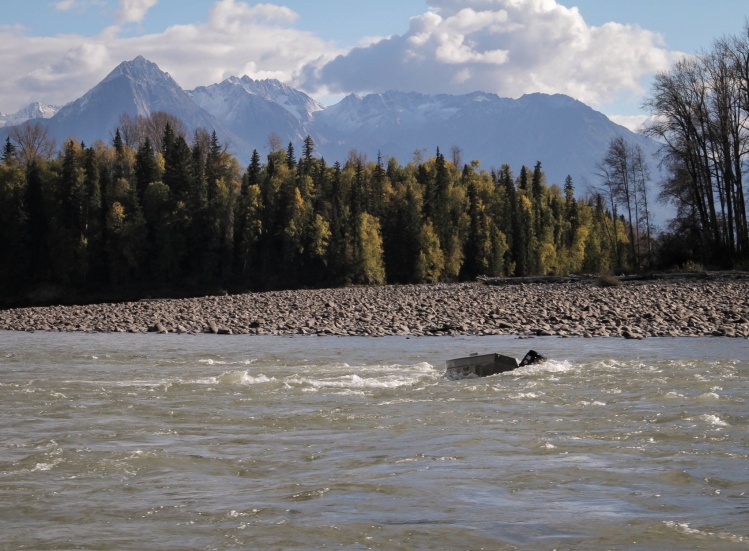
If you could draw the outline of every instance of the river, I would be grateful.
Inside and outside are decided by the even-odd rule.
[[[749,548],[749,347],[745,339],[693,338],[629,340],[619,339],[476,337],[375,338],[0,332],[0,549],[195,550],[253,549],[522,550],[653,550],[694,549],[729,550]],[[446,358],[496,351],[521,358],[530,347],[549,357],[547,362],[487,378],[452,381],[443,377]]]

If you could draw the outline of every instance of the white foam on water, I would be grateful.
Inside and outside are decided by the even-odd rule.
[[[225,366],[228,365],[251,365],[257,362],[257,359],[255,358],[246,359],[234,361],[223,360],[219,360],[211,358],[198,359],[198,363],[212,366],[213,365]]]
[[[50,470],[61,462],[61,460],[57,460],[59,461],[54,461],[50,463],[37,463],[34,468],[30,469],[29,472],[48,471]]]
[[[536,364],[521,367],[508,373],[511,376],[520,377],[530,375],[559,374],[572,372],[580,366],[568,361],[550,360],[546,360]]]
[[[154,380],[140,379],[130,379],[132,380],[110,381],[88,380],[68,380],[62,381],[67,385],[82,385],[94,387],[106,392],[108,387],[121,388],[140,388],[155,389],[161,387],[169,387],[176,381],[173,379],[158,379]]]
[[[139,459],[145,457],[156,457],[156,454],[152,452],[145,453],[143,450],[138,449],[131,451],[126,457],[126,459]]]
[[[538,398],[542,396],[542,394],[537,392],[523,392],[519,393],[512,393],[507,396],[511,399],[517,400],[534,399]]]
[[[414,365],[406,366],[396,366],[406,369],[418,372],[419,373],[430,374],[436,371],[442,372],[441,368],[439,369],[427,362],[420,362]]]
[[[718,415],[712,414],[704,414],[700,416],[702,420],[714,426],[719,426],[721,427],[726,426],[730,426],[728,422],[723,421]]]
[[[333,395],[344,396],[353,396],[362,397],[366,396],[366,392],[364,390],[346,389],[343,389],[333,392]]]
[[[215,360],[210,358],[205,358],[207,359],[202,359],[198,360],[199,363],[209,365],[226,365],[227,362],[219,360]]]
[[[699,534],[702,532],[696,529],[690,528],[689,523],[679,523],[672,521],[664,521],[664,524],[668,527],[674,529],[679,532],[686,534]]]
[[[414,365],[403,365],[397,364],[366,366],[359,366],[339,365],[336,369],[312,370],[305,368],[302,372],[283,378],[284,385],[288,387],[302,387],[302,391],[308,392],[313,390],[336,389],[361,390],[392,389],[404,387],[412,387],[429,379],[438,379],[442,376],[441,372],[436,371],[432,365],[426,362],[422,362]]]
[[[378,402],[379,406],[384,406],[404,404],[427,403],[433,402],[433,399],[424,399],[420,398],[406,399],[400,398],[402,399],[389,400]]]
[[[395,388],[412,385],[415,381],[410,378],[404,378],[395,377],[388,380],[378,378],[362,377],[356,374],[350,374],[337,379],[303,379],[303,381],[312,386],[318,388],[336,388],[359,389],[370,389]]]
[[[255,375],[251,375],[248,371],[244,370],[245,371],[236,371],[226,372],[217,377],[215,381],[219,384],[230,385],[249,385],[264,384],[278,380],[260,373],[262,374]]]
[[[35,462],[33,467],[29,468],[21,469],[17,472],[40,472],[49,471],[64,462],[63,450],[54,440],[50,440],[49,444],[54,447],[49,450],[42,453],[43,460]]]
[[[577,403],[578,406],[587,407],[589,406],[604,407],[607,405],[606,403],[601,401],[595,400],[594,401],[582,400]]]
[[[679,533],[687,535],[691,535],[714,538],[720,540],[738,543],[742,543],[749,542],[749,538],[740,535],[723,532],[714,532],[692,528],[688,523],[672,521],[664,521],[664,525],[671,529],[672,529]]]

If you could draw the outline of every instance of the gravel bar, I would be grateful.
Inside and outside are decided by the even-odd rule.
[[[495,286],[478,283],[363,287],[314,290],[282,291],[180,299],[143,300],[136,302],[20,308],[0,310],[0,330],[20,331],[206,333],[218,334],[379,336],[396,335],[421,336],[466,335],[493,335],[632,338],[698,336],[749,337],[749,280],[734,281],[647,281],[604,287],[591,282],[525,284],[508,286]]]

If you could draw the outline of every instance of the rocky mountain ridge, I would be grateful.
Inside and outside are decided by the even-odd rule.
[[[217,84],[185,90],[155,64],[139,56],[117,66],[109,75],[80,98],[60,108],[49,118],[32,110],[12,120],[14,125],[25,116],[48,127],[50,136],[60,143],[72,136],[88,144],[100,140],[110,142],[122,114],[146,116],[156,111],[166,111],[180,118],[189,133],[200,127],[215,131],[242,163],[248,163],[254,148],[263,155],[268,151],[269,136],[276,135],[284,145],[291,141],[299,150],[307,134],[315,141],[317,154],[329,161],[344,161],[352,149],[373,159],[379,154],[407,163],[417,156],[429,157],[439,148],[449,157],[451,149],[460,150],[462,162],[477,160],[486,169],[508,163],[517,174],[522,165],[531,167],[540,161],[549,183],[562,183],[567,175],[571,175],[578,191],[594,183],[597,164],[603,157],[611,139],[620,135],[641,145],[645,152],[655,155],[657,143],[614,123],[583,103],[563,95],[529,94],[516,99],[502,98],[495,94],[480,92],[458,96],[392,91],[361,96],[349,95],[334,105],[325,107],[306,94],[276,80],[254,80],[249,77],[231,77]],[[0,128],[0,139],[5,140],[7,128]]]

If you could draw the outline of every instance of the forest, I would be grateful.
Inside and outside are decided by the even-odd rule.
[[[533,169],[522,166],[516,176],[507,164],[496,170],[482,170],[477,162],[460,163],[460,149],[453,148],[451,161],[438,150],[428,159],[418,157],[403,166],[395,158],[370,160],[353,150],[346,161],[330,164],[315,155],[314,142],[308,136],[298,156],[292,143],[280,147],[277,135],[269,138],[269,153],[263,161],[256,149],[248,166],[243,168],[214,133],[198,129],[188,142],[180,121],[162,111],[148,117],[122,118],[111,144],[98,143],[88,146],[70,138],[56,153],[38,123],[22,126],[6,141],[0,165],[0,283],[6,303],[23,296],[28,300],[98,300],[161,296],[184,296],[197,293],[368,284],[400,284],[471,280],[479,276],[519,276],[541,274],[599,273],[634,269],[633,233],[625,216],[613,217],[603,193],[577,200],[571,177],[562,186],[547,184],[540,161]]]
[[[0,165],[0,300],[2,304],[189,296],[195,294],[329,286],[469,281],[481,276],[510,276],[623,273],[689,267],[743,268],[749,264],[749,236],[743,180],[749,143],[749,22],[743,35],[718,39],[709,52],[684,59],[656,77],[644,106],[654,118],[643,131],[661,144],[664,175],[657,200],[675,205],[675,218],[657,232],[650,216],[653,200],[649,163],[641,149],[620,137],[613,139],[598,167],[600,179],[580,197],[569,175],[563,183],[547,183],[541,163],[514,171],[507,163],[487,170],[474,161],[463,163],[461,149],[453,145],[448,159],[438,148],[428,159],[418,150],[406,165],[380,155],[374,161],[352,149],[347,159],[330,164],[315,154],[315,143],[307,136],[297,153],[292,142],[284,147],[277,135],[270,135],[264,160],[256,149],[248,166],[243,167],[216,134],[200,129],[188,136],[181,121],[163,111],[133,118],[123,115],[110,143],[82,144],[72,137],[58,149],[38,122],[12,128],[4,145]]]

